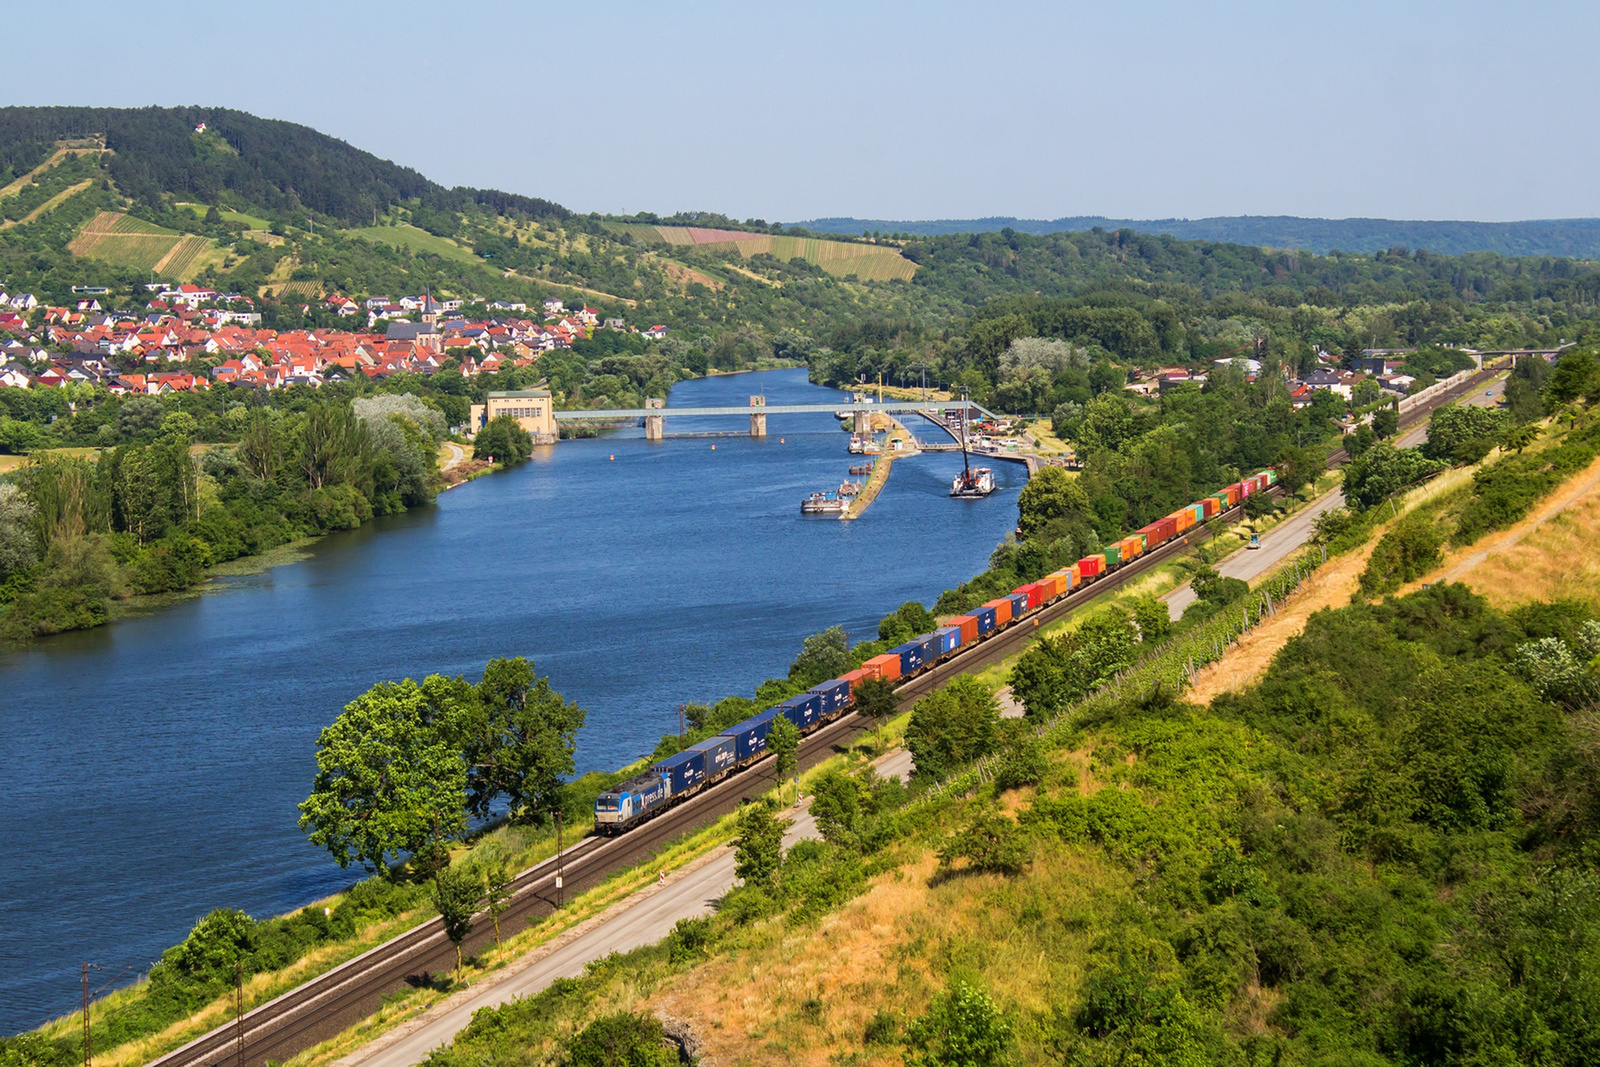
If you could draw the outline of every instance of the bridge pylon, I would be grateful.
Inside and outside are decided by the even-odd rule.
[[[662,441],[664,437],[664,417],[660,415],[645,415],[645,436],[647,441]],[[645,407],[652,410],[664,408],[664,400],[660,398],[646,398]]]
[[[750,416],[750,436],[757,438],[763,438],[767,436],[767,417],[764,411],[757,413],[753,412]],[[752,408],[765,408],[765,395],[758,395],[749,397],[749,403]]]

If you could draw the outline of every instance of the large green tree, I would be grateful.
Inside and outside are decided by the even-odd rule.
[[[1020,493],[1018,500],[1020,536],[1024,539],[1032,537],[1053,520],[1066,520],[1070,523],[1092,524],[1094,518],[1088,497],[1074,475],[1061,468],[1045,467],[1036,473]]]
[[[467,770],[459,742],[463,705],[471,694],[448,679],[433,675],[421,682],[380,683],[347,705],[343,713],[318,736],[317,771],[310,796],[300,805],[300,825],[312,842],[328,849],[342,868],[354,863],[387,875],[401,857],[431,844],[435,833],[452,837],[465,827]]]
[[[573,773],[576,734],[586,720],[586,711],[550,687],[548,676],[536,676],[532,667],[523,657],[490,660],[481,681],[474,689],[462,730],[467,771],[468,811],[480,818],[487,818],[496,802],[504,800],[513,821],[537,821],[558,805],[561,782]]]
[[[916,775],[923,778],[939,778],[965,763],[993,751],[998,738],[1000,717],[998,704],[992,692],[970,675],[962,675],[942,689],[919,700],[914,706],[905,737],[907,747],[913,757]]]

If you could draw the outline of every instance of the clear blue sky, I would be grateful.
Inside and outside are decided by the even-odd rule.
[[[1598,215],[1600,5],[1589,3],[1187,3],[1129,0],[1089,3],[514,3],[507,0],[365,3],[87,3],[28,5],[11,10],[5,96],[14,104],[217,104],[308,124],[448,184],[473,184],[547,197],[584,212],[700,209],[784,221],[831,215],[907,219],[1098,214],[1138,218],[1246,214],[1495,220]]]

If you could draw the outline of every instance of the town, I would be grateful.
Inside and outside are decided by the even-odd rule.
[[[324,328],[279,331],[260,327],[261,318],[251,297],[189,285],[153,284],[147,306],[140,312],[106,309],[100,300],[103,290],[85,290],[74,307],[45,307],[31,294],[0,294],[0,330],[11,336],[0,343],[0,388],[99,386],[116,395],[161,395],[205,389],[216,382],[267,390],[348,380],[358,374],[377,379],[401,373],[432,375],[449,362],[465,377],[535,364],[542,353],[565,348],[602,330],[630,331],[622,318],[602,318],[595,308],[568,309],[560,298],[545,298],[535,318],[520,301],[465,306],[461,299],[438,299],[427,294],[400,297],[372,296],[361,302],[336,294],[325,299],[326,308],[341,318],[366,317],[365,330]],[[668,327],[657,324],[639,332],[646,340],[666,337]]]

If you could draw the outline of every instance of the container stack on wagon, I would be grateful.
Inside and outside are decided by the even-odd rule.
[[[941,662],[1191,531],[1198,526],[1277,484],[1277,471],[1269,469],[1230,485],[1145,526],[1099,551],[955,618],[947,624],[865,661],[859,668],[783,702],[657,763],[647,771],[601,794],[595,802],[595,825],[601,833],[618,833],[765,756],[772,723],[781,715],[804,734],[841,717],[854,707],[857,686],[868,680],[902,681],[928,671]]]

